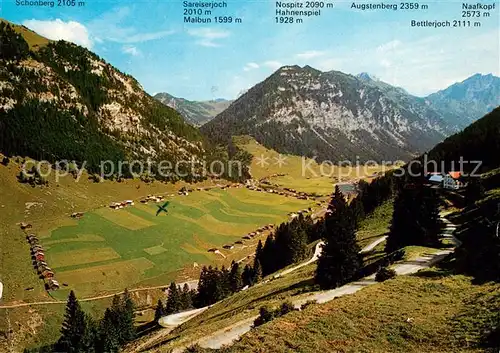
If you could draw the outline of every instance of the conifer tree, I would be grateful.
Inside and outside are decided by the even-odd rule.
[[[220,298],[219,300],[224,298],[228,296],[232,293],[230,279],[230,271],[223,265],[217,277],[217,281],[218,293],[217,297]]]
[[[68,297],[64,319],[61,331],[61,336],[56,346],[59,351],[71,353],[83,352],[84,346],[83,339],[86,334],[87,326],[87,322],[86,317],[76,297],[75,293],[71,291]]]
[[[238,263],[237,263],[233,261],[231,268],[230,277],[229,281],[230,283],[231,290],[233,293],[238,291],[243,287],[242,282],[243,284],[242,272],[241,268]]]
[[[466,203],[468,206],[472,205],[478,200],[482,198],[485,190],[480,178],[470,178],[470,179],[467,184],[465,191],[465,199]]]
[[[169,289],[169,292],[166,305],[166,314],[173,314],[178,312],[182,309],[181,298],[181,294],[178,287],[175,282],[171,282]]]
[[[352,201],[349,206],[351,210],[356,230],[359,227],[359,223],[365,218],[365,214],[363,204],[359,197],[355,197]]]
[[[255,261],[257,261],[257,260],[262,262],[263,256],[263,245],[261,240],[259,240],[255,253],[254,265],[255,265]]]
[[[155,316],[154,321],[157,322],[161,317],[165,316],[165,311],[166,313],[165,307],[162,300],[160,299],[158,299],[158,301],[157,305],[155,309]]]
[[[397,196],[394,203],[394,212],[389,234],[386,244],[386,252],[390,253],[408,245],[435,246],[439,243],[439,235],[441,227],[441,223],[439,217],[437,196],[433,190],[419,185],[409,184],[400,191]]]
[[[131,342],[136,336],[136,331],[134,326],[135,312],[135,305],[130,295],[129,289],[125,289],[123,296],[123,302],[121,314],[121,335],[123,343]]]
[[[98,324],[89,314],[85,314],[85,318],[86,328],[85,332],[82,338],[82,353],[96,353],[96,347],[98,339],[98,335],[99,329]]]
[[[104,316],[100,323],[99,328],[99,339],[97,343],[97,351],[104,353],[114,353],[119,351],[120,345],[119,329],[116,323],[118,322],[115,311],[108,307],[105,312]]]
[[[244,269],[242,275],[242,279],[244,287],[245,286],[251,286],[253,283],[253,270],[251,266],[247,264]]]
[[[258,283],[262,278],[262,268],[260,263],[261,262],[257,260],[255,263],[255,264],[252,271],[252,284]]]
[[[351,280],[356,276],[362,265],[362,259],[359,253],[360,249],[356,240],[355,227],[351,211],[348,207],[343,196],[337,186],[329,207],[331,214],[325,218],[325,245],[323,246],[322,253],[318,261],[316,276],[316,282],[324,289],[334,288],[344,284]]]
[[[185,283],[182,289],[181,295],[182,309],[184,310],[189,309],[193,307],[193,301],[192,292],[190,289],[188,284],[186,283]]]
[[[265,276],[276,271],[279,268],[276,257],[274,256],[276,253],[276,249],[274,235],[270,234],[266,239],[263,249],[261,257],[259,260],[261,263],[263,274]]]

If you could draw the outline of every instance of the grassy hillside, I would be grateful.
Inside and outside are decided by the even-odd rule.
[[[17,33],[21,34],[28,44],[31,50],[37,50],[45,46],[51,41],[44,37],[39,35],[35,32],[29,29],[23,25],[14,24],[4,19],[0,19],[0,22],[4,22],[10,24]]]
[[[258,179],[268,179],[271,183],[305,192],[329,195],[333,192],[333,183],[340,182],[344,182],[361,178],[370,178],[376,173],[384,169],[382,166],[367,166],[366,168],[362,166],[357,170],[355,165],[353,168],[324,165],[319,164],[311,159],[293,155],[282,155],[275,151],[265,147],[249,136],[238,136],[233,138],[235,144],[253,155],[253,159],[250,168],[250,172],[253,178]],[[279,162],[281,156],[282,163]],[[385,166],[385,170],[390,169]]]
[[[311,202],[271,194],[254,192],[246,189],[213,189],[208,192],[196,191],[187,196],[177,196],[179,188],[215,187],[220,181],[208,181],[192,185],[181,182],[170,184],[155,182],[147,184],[139,180],[93,182],[85,172],[78,182],[69,175],[56,182],[54,173],[48,177],[48,186],[42,187],[18,183],[17,178],[21,167],[14,157],[7,166],[0,164],[0,244],[0,281],[5,285],[0,305],[42,301],[65,300],[69,289],[75,289],[80,298],[93,295],[118,291],[128,287],[163,285],[174,279],[181,281],[198,276],[199,268],[192,267],[195,261],[201,266],[208,263],[228,264],[234,259],[238,260],[253,252],[258,239],[244,242],[246,247],[237,245],[232,251],[221,249],[226,258],[206,252],[208,248],[234,242],[250,231],[265,224],[286,220],[288,212],[305,208]],[[0,332],[8,332],[9,323],[23,323],[13,330],[10,339],[13,347],[49,343],[58,336],[64,305],[57,304],[13,309],[0,309]],[[56,279],[69,285],[48,296],[32,265],[29,246],[19,225],[20,221],[33,224],[32,232],[38,235],[46,251],[47,261],[56,273]],[[150,194],[175,195],[171,197],[170,214],[155,217],[156,206],[152,204],[144,205],[137,202],[132,208],[114,211],[106,207],[112,202],[131,199],[136,201]],[[110,300],[106,299],[84,304],[88,311],[100,316]],[[159,293],[147,291],[134,298],[139,303],[152,305]],[[74,212],[85,212],[83,219],[75,220],[69,216]]]
[[[468,277],[451,275],[438,269],[432,269],[413,276],[401,276],[387,282],[369,287],[353,295],[343,297],[323,305],[311,305],[301,312],[294,312],[264,325],[246,335],[226,352],[329,352],[333,351],[352,352],[478,352],[485,351],[477,345],[484,333],[483,323],[493,319],[500,304],[500,284],[488,284],[481,286],[475,286]]]
[[[247,290],[235,294],[202,313],[170,333],[166,333],[150,343],[147,347],[158,346],[158,352],[167,352],[171,348],[181,346],[240,321],[258,315],[260,306],[277,306],[287,299],[293,300],[305,295],[314,289],[314,276],[317,264],[313,263],[288,274],[275,279],[269,276],[270,282],[252,287]],[[387,202],[375,210],[373,214],[364,221],[358,236],[360,244],[373,242],[385,232],[380,230],[389,227],[392,202]],[[376,248],[371,252],[367,254],[365,260],[369,261],[383,253],[383,242],[382,249]],[[137,342],[134,347],[148,341],[151,337],[145,337]],[[162,344],[170,341],[174,340],[169,344],[164,346]],[[314,247],[314,243],[309,246]]]

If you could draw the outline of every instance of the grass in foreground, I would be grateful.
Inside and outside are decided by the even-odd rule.
[[[323,305],[311,305],[301,312],[294,312],[264,325],[250,332],[226,352],[330,352],[334,351],[351,352],[477,352],[484,351],[479,345],[488,323],[493,317],[500,304],[500,284],[473,285],[470,278],[458,275],[453,276],[435,268],[410,276],[402,276],[367,288],[352,295],[345,296]]]
[[[361,247],[367,246],[368,245],[377,239],[385,235],[389,232],[389,227],[392,219],[393,209],[393,200],[392,199],[385,201],[382,205],[378,207],[369,215],[361,223],[359,229],[357,233],[357,240]]]

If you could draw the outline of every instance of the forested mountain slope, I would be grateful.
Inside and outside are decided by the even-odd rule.
[[[133,77],[120,72],[93,53],[81,47],[64,41],[40,43],[36,48],[30,47],[24,37],[25,33],[34,34],[2,21],[0,27],[1,48],[0,53],[0,152],[9,155],[21,155],[52,162],[63,159],[74,160],[81,163],[86,162],[86,168],[93,172],[98,171],[101,161],[142,160],[150,158],[154,161],[167,160],[173,163],[179,160],[199,160],[204,153],[201,135],[195,128],[185,122],[178,112],[162,104],[147,94]]]
[[[229,100],[219,99],[207,101],[192,101],[182,98],[175,97],[167,93],[159,93],[153,96],[162,103],[175,109],[186,119],[186,121],[196,126],[200,126],[211,120],[217,115],[226,109],[232,102]]]
[[[482,165],[481,172],[500,167],[500,107],[498,107],[491,112],[469,126],[462,131],[451,136],[436,146],[428,152],[428,159],[438,161],[446,161],[448,168],[454,160],[457,167],[461,157],[466,161],[470,162],[475,161],[481,161]],[[464,165],[467,171],[472,172],[470,169],[475,168],[476,163],[469,163]]]

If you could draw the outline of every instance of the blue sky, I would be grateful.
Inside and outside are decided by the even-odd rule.
[[[15,0],[3,0],[0,4],[0,17],[26,26],[51,39],[65,39],[87,47],[121,70],[136,77],[148,93],[166,92],[186,99],[203,100],[221,97],[232,99],[271,74],[282,65],[308,65],[324,71],[335,70],[353,74],[367,72],[389,83],[400,86],[415,95],[425,95],[465,79],[475,73],[500,75],[499,3],[489,18],[481,18],[482,26],[478,28],[419,28],[410,26],[410,20],[461,20],[461,1],[419,2],[429,6],[428,11],[357,10],[351,9],[352,1],[335,1],[335,9],[323,9],[320,17],[305,18],[302,24],[275,24],[276,1],[241,1],[229,0],[227,9],[213,9],[213,15],[229,15],[242,18],[242,24],[191,24],[183,22],[182,0],[156,0],[116,1],[86,0],[86,7],[57,7],[57,1],[54,7],[17,6]]]

